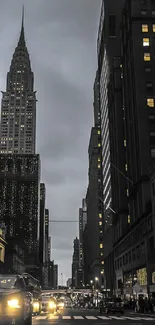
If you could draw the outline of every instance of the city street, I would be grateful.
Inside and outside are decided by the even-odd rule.
[[[143,324],[147,324],[148,321],[153,322],[154,325],[155,323],[155,315],[145,314],[144,315],[140,314],[136,314],[133,312],[127,312],[122,316],[118,314],[102,315],[100,315],[98,311],[90,310],[68,309],[66,309],[54,315],[46,314],[44,313],[39,316],[34,317],[33,320],[33,325],[41,325],[56,324],[61,325],[65,323],[64,325],[76,325],[75,323],[79,323],[77,325],[87,325],[88,323],[93,325],[97,325],[120,324],[121,320],[121,324],[132,325],[138,324],[139,325]]]

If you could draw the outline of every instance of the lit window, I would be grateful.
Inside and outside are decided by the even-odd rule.
[[[130,224],[130,215],[128,215],[128,224]]]
[[[102,274],[104,274],[104,270],[102,268],[101,273]]]
[[[126,140],[124,140],[124,147],[126,147]]]
[[[129,196],[129,190],[128,189],[126,190],[127,196]]]
[[[102,218],[102,214],[100,212],[99,217],[101,220]]]
[[[142,24],[142,32],[148,32],[148,25],[146,24]]]
[[[98,162],[102,161],[101,160],[99,156],[98,158]]]
[[[152,27],[154,34],[155,32],[155,24],[154,23]]]
[[[151,148],[151,157],[154,158],[155,158],[155,148]]]
[[[144,53],[144,61],[150,61],[151,60],[150,55],[150,53]]]
[[[149,38],[143,38],[143,46],[145,47],[150,45],[150,41]]]
[[[99,131],[98,129],[98,135],[102,134],[101,133],[100,129]]]
[[[99,224],[99,226],[102,226],[102,221],[100,221]]]
[[[101,251],[100,256],[103,256],[103,252],[102,253]]]
[[[150,107],[154,107],[154,98],[147,98],[147,106]]]
[[[102,232],[104,231],[100,230],[100,234],[104,233]]]
[[[125,171],[128,171],[128,167],[126,163],[125,166]]]
[[[98,147],[101,147],[101,143],[98,143]]]
[[[104,261],[101,261],[101,264],[104,265]]]
[[[101,165],[99,163],[98,166],[99,170],[101,167]]]
[[[101,242],[100,244],[100,249],[104,248],[103,247],[103,244]]]

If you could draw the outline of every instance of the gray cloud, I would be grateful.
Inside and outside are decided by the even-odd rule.
[[[78,211],[82,198],[85,194],[87,186],[88,156],[87,151],[93,114],[93,85],[96,68],[96,44],[101,0],[95,0],[13,0],[1,1],[0,20],[0,37],[1,41],[0,64],[0,89],[5,91],[6,83],[6,74],[9,69],[11,58],[17,42],[20,29],[22,4],[25,3],[25,29],[27,44],[31,59],[38,99],[37,108],[37,152],[41,154],[42,179],[46,184],[46,206],[50,209],[50,219],[69,220],[78,220]],[[71,259],[73,240],[78,231],[78,223],[50,223],[50,231],[53,235],[52,246],[52,257],[59,265],[59,273],[63,272],[66,278],[70,276],[71,270]]]

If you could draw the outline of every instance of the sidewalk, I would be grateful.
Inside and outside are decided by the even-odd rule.
[[[152,312],[147,313],[143,313],[131,311],[127,312],[131,315],[145,316],[146,316],[150,317],[155,318],[155,313],[150,313]]]

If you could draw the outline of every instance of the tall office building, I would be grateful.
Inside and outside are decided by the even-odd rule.
[[[73,254],[72,261],[72,286],[75,287],[76,283],[76,275],[78,274],[79,264],[79,239],[76,237],[74,240]]]
[[[36,95],[33,86],[34,86],[33,73],[31,69],[31,65],[29,56],[28,51],[26,45],[24,31],[24,13],[23,11],[22,23],[20,35],[19,40],[11,61],[10,69],[7,75],[6,91],[2,93],[1,116],[0,143],[0,153],[31,154],[35,154],[36,130]]]
[[[110,148],[109,125],[109,118],[108,95],[108,87],[110,75],[112,68],[113,62],[113,58],[120,55],[121,51],[120,40],[120,25],[122,14],[123,7],[126,0],[120,0],[116,1],[110,0],[102,0],[101,14],[98,35],[97,48],[98,60],[98,64],[100,95],[100,101],[101,123],[101,137],[102,155],[103,177],[103,191],[104,209],[105,227],[108,228],[112,223],[112,214],[110,209],[112,200],[111,185],[111,168],[115,168],[111,165],[110,156]]]
[[[115,152],[113,159],[111,155],[112,147],[112,132],[114,133],[121,130],[116,129],[117,125],[115,123],[111,124],[111,117],[109,95],[108,86],[109,88],[110,77],[113,70],[114,61],[114,57],[120,57],[121,53],[120,30],[120,26],[123,8],[126,0],[120,0],[116,1],[110,0],[103,0],[102,2],[97,44],[98,65],[99,83],[99,95],[101,119],[101,139],[100,143],[102,150],[103,183],[104,220],[103,218],[104,227],[104,286],[111,289],[113,288],[114,272],[113,237],[113,231],[112,224],[114,216],[119,212],[114,203],[114,198],[113,194],[120,194],[120,191],[115,186],[116,177],[119,184],[120,179],[119,169],[121,172],[122,165],[119,165],[120,161],[120,150],[118,153],[117,147],[114,148]],[[115,118],[119,112],[115,110]]]
[[[49,262],[48,249],[49,233],[49,210],[47,209],[45,209],[45,269],[44,284],[47,288],[48,284],[48,278]]]
[[[19,246],[24,246],[24,250],[26,270],[35,276],[38,276],[38,238],[39,233],[38,222],[39,202],[40,164],[40,156],[35,154],[36,130],[36,96],[33,87],[33,73],[31,69],[31,65],[28,52],[26,45],[24,31],[24,13],[23,11],[21,29],[18,43],[12,58],[10,69],[7,75],[6,91],[2,92],[1,115],[0,142],[0,175],[1,179],[0,200],[0,221],[4,221],[7,227],[7,231],[6,236],[9,241],[13,238],[15,242],[18,242]]]
[[[86,201],[84,198],[82,201],[82,208],[79,209],[79,267],[83,268],[84,260],[83,243],[83,235],[84,231],[87,221],[87,212]]]
[[[144,293],[148,293],[153,290],[155,295],[155,286],[152,290],[154,283],[155,264],[154,255],[155,251],[154,234],[155,229],[153,229],[154,222],[153,205],[153,200],[151,203],[151,193],[150,176],[150,169],[154,170],[155,160],[155,91],[154,78],[155,64],[154,60],[155,42],[154,43],[155,27],[154,21],[155,17],[155,1],[132,1],[126,1],[123,13],[122,21],[121,36],[122,60],[121,69],[123,85],[123,107],[124,113],[125,135],[124,141],[125,145],[124,149],[126,154],[126,174],[127,178],[126,194],[128,198],[129,208],[129,215],[128,217],[129,227],[123,235],[119,231],[120,218],[119,217],[114,229],[115,233],[115,244],[114,242],[115,254],[116,289],[120,291],[120,283],[123,283],[124,293],[128,292],[132,293],[135,282],[137,282]]]
[[[155,15],[155,1],[128,0],[115,2],[108,0],[104,0],[102,10],[98,41],[98,56],[100,79],[100,94],[103,164],[103,177],[104,179],[104,166],[110,178],[110,185],[107,185],[107,194],[104,186],[109,183],[103,179],[104,192],[105,216],[104,252],[106,280],[105,284],[107,289],[115,290],[116,294],[135,294],[134,286],[137,282],[140,292],[146,293],[155,292],[155,265],[154,258],[155,246],[154,242],[155,236],[153,208],[154,200],[154,187],[155,131],[155,117],[154,113],[155,101],[155,91],[153,79],[153,75],[155,68],[153,57],[155,47],[154,40],[155,27],[154,23]],[[107,133],[110,148],[109,157],[104,150],[105,139],[104,132]],[[109,199],[110,205],[106,202],[107,195],[111,195]],[[111,217],[107,207],[113,209]],[[151,188],[152,190],[152,203],[151,200]]]
[[[87,214],[87,231],[86,231],[88,243],[84,246],[87,247],[87,251],[85,250],[86,257],[85,255],[84,259],[88,264],[87,268],[85,266],[85,270],[87,269],[88,273],[87,276],[85,273],[85,279],[87,279],[88,283],[93,280],[97,277],[101,285],[103,282],[104,268],[104,258],[103,235],[103,209],[102,194],[103,190],[102,179],[102,157],[101,134],[101,121],[99,99],[99,76],[97,70],[94,86],[94,125],[91,130],[90,140],[89,145],[88,154],[89,152],[89,163],[88,182],[89,180],[87,195],[86,194]]]
[[[46,192],[45,185],[46,184],[42,183],[40,185],[40,212],[39,229],[39,258],[40,264],[41,280],[41,284],[44,285],[45,279],[44,280],[45,276],[45,204]]]
[[[58,288],[58,265],[54,264],[53,269],[53,288],[56,289]]]

